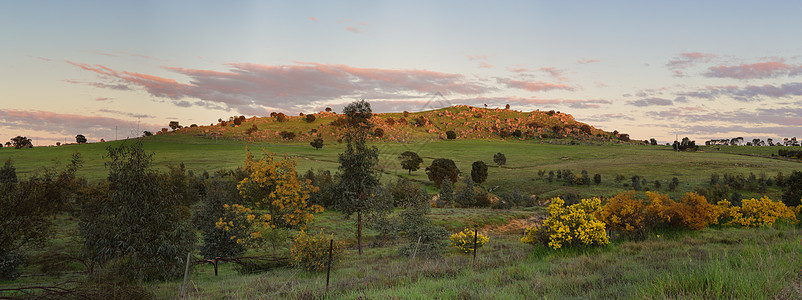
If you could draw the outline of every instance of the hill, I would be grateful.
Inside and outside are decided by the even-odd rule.
[[[411,113],[376,113],[371,120],[376,126],[372,140],[407,143],[422,140],[447,139],[446,131],[454,131],[457,139],[566,139],[582,141],[625,142],[629,140],[628,135],[604,131],[588,124],[576,121],[572,115],[556,111],[536,111],[526,112],[504,109],[479,108],[463,105],[458,105],[440,109]],[[314,119],[311,123],[306,115],[296,116],[287,116],[281,113],[275,113],[270,117],[231,117],[227,120],[218,119],[218,123],[207,126],[185,127],[171,132],[164,129],[160,134],[190,135],[209,138],[240,140],[253,142],[310,141],[316,138],[321,138],[325,141],[337,141],[342,134],[344,121],[343,116],[333,112],[322,111],[313,115]]]

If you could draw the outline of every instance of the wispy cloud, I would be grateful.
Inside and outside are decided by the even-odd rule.
[[[709,68],[707,73],[703,75],[707,77],[726,78],[732,78],[744,80],[747,79],[770,78],[774,78],[782,76],[796,76],[802,74],[802,65],[789,65],[779,61],[773,61],[769,62],[762,62],[750,64],[743,64],[736,66],[714,66]]]
[[[486,62],[482,62],[479,64],[479,68],[485,68],[489,69],[494,67],[494,66]]]
[[[642,99],[634,100],[630,101],[627,101],[627,104],[640,107],[655,106],[669,106],[673,105],[673,101],[668,99],[660,98],[644,98]]]
[[[310,16],[309,19],[310,20],[316,22],[317,22],[319,21],[315,18]]]
[[[709,62],[718,55],[708,53],[692,52],[688,53],[682,53],[678,56],[669,61],[666,65],[670,69],[682,69],[694,66],[698,63],[704,63]]]
[[[680,96],[691,97],[712,100],[722,97],[728,97],[735,100],[745,102],[759,101],[765,98],[783,98],[793,96],[802,96],[802,82],[788,83],[777,86],[769,84],[759,86],[755,85],[751,85],[743,87],[735,86],[709,86],[696,91],[684,92],[677,93]]]
[[[101,138],[109,139],[114,137],[114,128],[116,127],[125,132],[134,131],[138,128],[142,130],[154,130],[157,128],[164,127],[164,125],[140,123],[122,119],[105,117],[57,113],[53,112],[36,110],[6,110],[0,109],[0,126],[15,128],[25,128],[32,131],[47,132],[55,135],[66,136],[74,136],[78,134],[83,134],[92,140],[97,140]],[[139,136],[142,132],[132,132],[131,136]]]
[[[600,62],[600,60],[584,58],[583,58],[576,62],[579,64],[588,64],[593,63]]]
[[[145,114],[136,114],[128,112],[124,112],[116,110],[106,109],[99,109],[98,112],[113,114],[127,117],[136,118],[154,118],[156,117],[151,115]]]
[[[468,55],[466,56],[470,61],[479,60],[487,60],[487,56],[485,55]]]
[[[497,82],[506,86],[512,88],[522,89],[535,92],[554,90],[562,90],[573,91],[576,89],[568,85],[563,84],[549,83],[540,81],[534,82],[514,80],[510,79],[502,78],[497,78]]]

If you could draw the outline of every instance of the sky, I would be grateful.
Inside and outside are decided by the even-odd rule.
[[[781,139],[802,134],[802,1],[345,1],[0,1],[0,142],[19,135],[32,138],[36,146],[75,141],[75,135],[84,134],[90,142],[140,136],[144,130],[156,131],[172,122],[205,125],[234,116],[266,116],[275,111],[291,115],[320,112],[328,106],[339,112],[345,104],[364,98],[376,112],[420,111],[444,105],[503,107],[508,104],[515,110],[559,110],[601,129],[629,133],[633,139],[667,142],[687,136],[699,143],[705,140],[736,137]]]

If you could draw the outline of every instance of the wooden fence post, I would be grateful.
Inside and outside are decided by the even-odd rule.
[[[326,287],[326,292],[328,292],[329,288],[330,271],[331,269],[332,260],[333,244],[334,240],[332,239],[331,238],[330,243],[329,254],[327,268]]]
[[[185,270],[184,279],[181,290],[181,298],[183,298],[185,294],[185,288],[188,275],[188,271],[190,259],[191,252],[188,252],[186,265]]]

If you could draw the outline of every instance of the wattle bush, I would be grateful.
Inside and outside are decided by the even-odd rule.
[[[294,243],[290,251],[291,259],[294,266],[303,268],[308,271],[321,271],[326,269],[329,255],[329,249],[333,234],[327,235],[321,232],[317,234],[308,234],[304,231],[301,231],[298,236],[293,239]],[[344,244],[340,241],[334,240],[332,251],[332,265],[339,261],[342,256],[344,249]]]
[[[460,232],[450,235],[449,240],[451,241],[451,245],[459,249],[465,253],[472,253],[474,250],[474,235],[476,234],[474,230],[469,228],[467,228]],[[476,236],[476,248],[480,248],[490,240],[486,235],[478,234]]]
[[[576,246],[607,245],[609,242],[605,229],[605,224],[594,216],[594,212],[599,209],[601,201],[600,198],[582,199],[580,203],[564,206],[564,201],[560,198],[553,198],[549,207],[549,217],[539,226],[527,228],[523,238],[521,238],[521,243],[535,245],[542,244],[556,250],[566,246]]]
[[[596,214],[599,219],[606,224],[609,229],[625,234],[629,235],[642,232],[645,228],[645,206],[643,202],[635,198],[635,192],[631,191],[626,193],[621,193],[607,200],[607,202]]]

